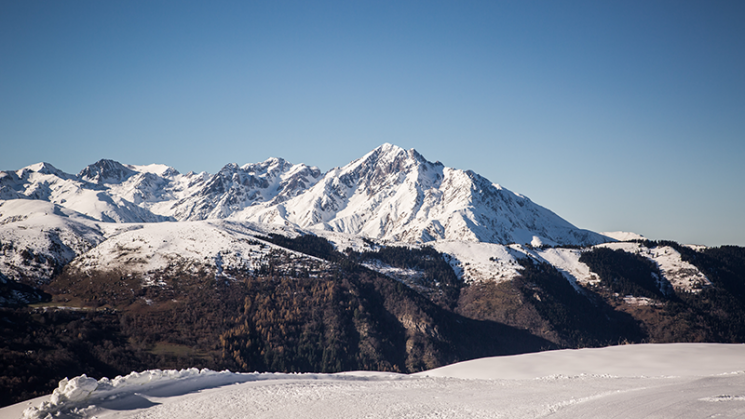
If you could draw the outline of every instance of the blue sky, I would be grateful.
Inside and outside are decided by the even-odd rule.
[[[745,244],[745,24],[745,1],[338,1],[247,1],[225,2],[157,1],[0,1],[0,170],[12,170],[44,160],[72,174],[103,157],[130,164],[164,163],[180,170],[216,172],[227,162],[242,164],[277,156],[327,169],[345,164],[386,141],[418,152],[451,167],[470,169],[550,209],[579,227],[598,231],[631,230],[651,238],[710,245]]]

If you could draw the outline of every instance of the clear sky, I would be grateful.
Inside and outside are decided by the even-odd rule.
[[[651,238],[710,245],[745,244],[745,2],[741,1],[342,1],[72,1],[0,0],[0,170],[13,170],[44,160],[71,174],[104,157],[130,164],[164,163],[184,172],[215,172],[228,163],[248,164],[275,156],[328,169],[345,164],[385,142],[419,150],[427,159],[475,172],[550,209],[577,226],[597,231],[631,230]]]

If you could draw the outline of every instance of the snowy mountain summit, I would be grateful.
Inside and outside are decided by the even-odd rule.
[[[549,210],[470,171],[449,168],[438,162],[432,163],[414,150],[405,150],[392,144],[384,144],[355,161],[322,174],[318,168],[300,164],[292,164],[280,158],[272,158],[260,163],[243,165],[228,164],[216,174],[198,173],[181,174],[174,169],[163,165],[138,166],[121,164],[111,160],[102,160],[85,168],[77,175],[66,174],[47,163],[36,164],[17,171],[0,172],[0,200],[25,199],[44,200],[102,222],[148,222],[223,219],[337,232],[367,237],[378,240],[417,243],[437,241],[463,241],[508,244],[566,244],[589,245],[610,241],[608,237],[577,228]]]
[[[606,237],[587,231],[578,229],[555,214],[524,197],[494,184],[475,173],[446,167],[439,162],[431,163],[413,149],[408,151],[394,145],[384,144],[346,166],[330,170],[314,185],[292,200],[260,210],[249,210],[236,216],[259,222],[287,222],[306,228],[320,229],[365,236],[377,239],[408,242],[428,242],[436,240],[478,241],[495,243],[570,244],[593,244],[606,241]]]

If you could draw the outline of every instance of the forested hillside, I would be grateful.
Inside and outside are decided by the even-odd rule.
[[[0,360],[0,403],[7,404],[50,392],[61,378],[85,373],[93,377],[118,375],[147,368],[180,368],[193,367],[241,371],[330,372],[357,370],[416,372],[471,358],[546,350],[643,342],[745,342],[745,248],[729,247],[695,250],[672,243],[644,242],[650,248],[660,245],[670,246],[709,277],[711,285],[685,292],[666,283],[658,266],[638,254],[598,247],[583,249],[580,258],[600,280],[590,284],[571,283],[557,267],[533,257],[520,258],[521,272],[514,280],[465,283],[458,278],[447,258],[432,248],[380,246],[363,251],[339,251],[325,239],[311,234],[289,237],[275,234],[257,238],[253,244],[270,243],[278,247],[266,254],[260,267],[250,271],[231,268],[220,271],[166,269],[144,275],[125,271],[80,271],[67,268],[39,289],[9,282],[2,288],[34,295],[43,302],[27,305],[19,302],[0,308]],[[396,280],[369,267],[413,274]],[[310,258],[294,259],[280,249],[303,253]]]

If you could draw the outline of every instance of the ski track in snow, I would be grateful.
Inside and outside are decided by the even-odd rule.
[[[335,374],[242,374],[204,370],[151,371],[98,381],[85,377],[64,381],[51,397],[56,403],[38,404],[40,399],[0,409],[0,417],[119,418],[161,419],[166,418],[377,418],[579,418],[745,418],[745,345],[725,344],[666,344],[662,345],[633,345],[591,349],[555,351],[468,361],[413,375],[367,372],[354,372]]]

